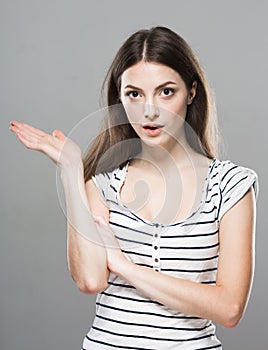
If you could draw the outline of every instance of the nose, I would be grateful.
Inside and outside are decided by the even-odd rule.
[[[144,117],[150,120],[154,120],[159,117],[159,110],[157,106],[158,105],[153,104],[145,103],[144,108]]]

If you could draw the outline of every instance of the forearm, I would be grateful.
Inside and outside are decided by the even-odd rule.
[[[83,165],[80,163],[80,167],[75,169],[70,168],[61,171],[61,177],[65,194],[67,221],[67,253],[68,265],[71,275],[81,291],[88,293],[95,293],[106,288],[108,273],[106,257],[106,251],[101,239],[95,223],[90,211],[85,189],[83,173]]]
[[[153,270],[149,268],[140,266],[126,260],[124,263],[117,267],[115,273],[148,297],[172,309],[185,314],[197,316],[203,318],[210,319],[226,327],[232,327],[236,325],[241,316],[241,307],[236,302],[235,293],[222,286],[215,286],[198,283],[170,276]]]

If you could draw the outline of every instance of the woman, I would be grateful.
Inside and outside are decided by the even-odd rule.
[[[65,192],[68,222],[68,263],[71,275],[82,293],[97,294],[95,321],[83,341],[83,349],[196,349],[222,349],[221,343],[216,336],[214,322],[229,328],[237,325],[245,310],[251,288],[254,260],[254,239],[256,208],[255,199],[258,193],[258,178],[255,171],[218,158],[219,139],[215,111],[205,76],[195,55],[186,42],[177,34],[165,27],[156,27],[146,30],[140,30],[129,37],[119,50],[107,74],[107,113],[104,127],[83,159],[79,147],[57,129],[50,135],[28,125],[13,121],[10,128],[27,148],[37,150],[46,154],[60,167],[61,177]]]

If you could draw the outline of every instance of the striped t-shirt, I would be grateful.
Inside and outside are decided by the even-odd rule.
[[[142,266],[146,266],[165,274],[205,284],[215,285],[219,252],[219,225],[221,218],[248,190],[252,184],[257,198],[258,194],[258,176],[254,170],[235,164],[229,160],[220,160],[213,158],[210,162],[199,206],[190,216],[185,219],[170,225],[153,222],[144,219],[132,212],[120,199],[120,190],[123,184],[127,172],[128,164],[109,173],[105,172],[94,176],[93,180],[109,206],[110,214],[110,224],[117,238],[122,250],[133,262]],[[97,295],[96,304],[96,315],[93,323],[83,342],[83,349],[90,350],[110,350],[114,349],[149,350],[165,350],[174,349],[189,350],[222,349],[221,343],[215,335],[215,325],[209,320],[181,313],[171,309],[160,303],[151,299],[111,272],[107,289]]]

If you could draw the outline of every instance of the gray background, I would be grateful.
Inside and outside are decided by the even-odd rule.
[[[8,129],[10,120],[15,119],[29,123],[48,132],[58,127],[67,133],[83,118],[99,108],[99,94],[101,83],[115,53],[125,38],[138,29],[155,25],[166,25],[181,34],[195,50],[216,93],[220,124],[225,143],[225,159],[230,159],[235,163],[255,169],[259,176],[260,190],[257,207],[256,271],[253,290],[246,314],[238,326],[231,330],[218,327],[218,335],[223,342],[224,350],[262,350],[267,349],[267,267],[266,255],[268,216],[264,211],[268,207],[267,196],[267,110],[267,64],[268,58],[267,31],[267,1],[170,1],[99,1],[95,3],[83,0],[46,0],[5,1],[0,2],[0,31],[1,63],[0,67],[1,193],[0,296],[0,348],[26,350],[69,350],[80,349],[82,340],[94,317],[94,296],[88,296],[79,292],[68,273],[66,259],[66,222],[58,199],[56,185],[56,169],[53,163],[42,154],[25,149]]]

